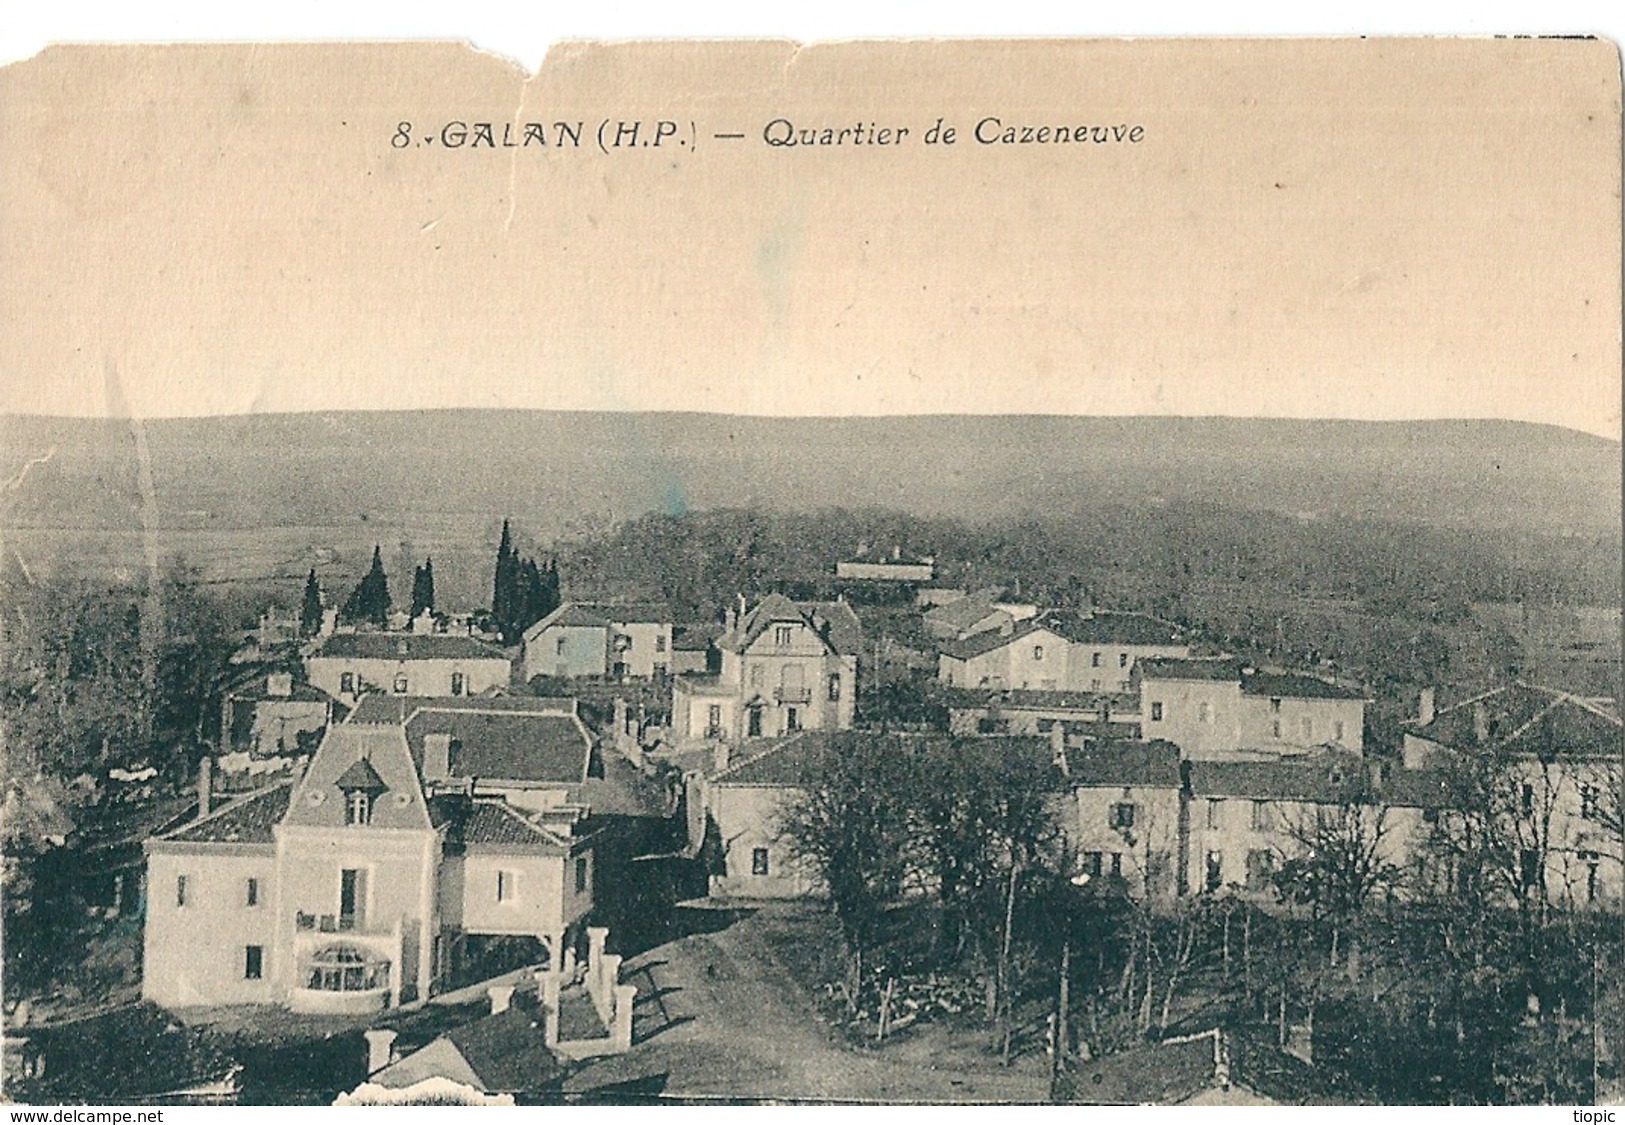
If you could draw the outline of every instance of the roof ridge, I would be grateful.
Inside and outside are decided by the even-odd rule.
[[[474,803],[476,807],[480,806],[495,807],[506,813],[511,817],[519,821],[532,831],[547,838],[552,842],[568,847],[571,841],[562,835],[533,821],[521,813],[503,798],[475,798]]]
[[[208,814],[182,824],[155,837],[157,839],[168,839],[179,833],[191,830],[197,826],[214,820],[233,810],[272,793],[283,787],[291,787],[296,780],[290,777],[266,786],[225,803]]]

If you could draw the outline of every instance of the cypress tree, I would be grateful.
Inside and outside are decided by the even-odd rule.
[[[354,590],[345,604],[343,616],[349,621],[366,621],[381,627],[387,625],[391,601],[379,546],[375,545],[371,566],[368,572]]]
[[[519,558],[513,547],[509,521],[505,518],[497,555],[493,588],[492,613],[493,623],[505,641],[511,643],[525,626],[517,623],[523,609],[521,603],[521,567]]]
[[[423,566],[415,568],[412,601],[411,615],[415,620],[425,609],[432,613],[435,607],[434,580],[432,566],[432,558],[426,560]]]
[[[300,619],[300,631],[302,636],[309,637],[316,635],[320,630],[323,614],[323,608],[321,589],[313,567],[308,575],[304,590]]]

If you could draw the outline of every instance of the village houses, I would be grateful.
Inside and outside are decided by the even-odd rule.
[[[954,687],[1106,693],[1128,693],[1134,689],[1133,671],[1141,660],[1190,656],[1190,649],[1176,627],[1143,614],[1095,612],[1083,617],[1053,612],[942,644],[939,660],[939,680]]]
[[[701,742],[736,744],[747,738],[774,737],[801,730],[846,730],[853,724],[862,633],[857,616],[846,602],[798,602],[772,593],[747,612],[741,597],[739,606],[729,610],[722,635],[715,641],[722,660],[717,673],[689,673],[675,677],[672,686],[672,732],[679,746]]]
[[[304,660],[307,682],[347,705],[372,692],[429,697],[473,696],[511,683],[511,663],[501,650],[468,635],[392,632],[335,633],[320,640]]]
[[[1153,657],[1137,664],[1142,724],[1145,737],[1175,742],[1187,758],[1276,757],[1327,747],[1340,747],[1359,753],[1363,751],[1365,692],[1305,674],[1265,671],[1249,667],[1232,658]]]
[[[1622,888],[1621,817],[1622,722],[1613,700],[1599,700],[1520,682],[1486,691],[1436,711],[1432,691],[1424,692],[1417,720],[1406,726],[1403,751],[1406,767],[1441,769],[1479,763],[1489,768],[1499,832],[1519,850],[1519,878],[1527,889],[1539,888],[1549,899],[1581,907],[1596,905],[1618,906]]]
[[[669,613],[656,607],[568,602],[524,631],[522,659],[523,677],[526,683],[537,676],[627,679],[654,679],[673,670],[673,627]]]
[[[594,900],[594,838],[582,796],[595,770],[595,746],[570,701],[506,698],[412,698],[373,694],[344,722],[330,727],[303,775],[213,809],[204,772],[198,819],[147,841],[147,911],[142,995],[166,1007],[227,1003],[272,1003],[307,1012],[355,1013],[423,1001],[467,958],[492,937],[530,937],[556,967],[578,935]]]

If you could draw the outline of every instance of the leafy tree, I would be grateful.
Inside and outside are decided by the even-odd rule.
[[[345,604],[343,614],[346,619],[353,622],[367,622],[383,628],[387,624],[392,603],[379,547],[375,545],[370,569],[350,595]]]
[[[309,571],[303,594],[300,616],[300,632],[303,637],[314,637],[320,630],[322,623],[324,608],[321,588],[314,567]]]
[[[412,597],[411,617],[415,619],[426,610],[432,613],[435,608],[435,595],[432,559],[426,559],[424,565],[415,569]]]
[[[832,738],[824,751],[810,757],[796,794],[780,812],[777,826],[792,855],[815,872],[823,882],[848,951],[850,973],[849,1004],[857,1005],[865,954],[875,951],[887,906],[897,898],[912,868],[913,838],[910,809],[915,788],[914,765],[898,737],[867,740],[845,732]]]

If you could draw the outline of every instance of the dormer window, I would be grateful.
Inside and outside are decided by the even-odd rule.
[[[345,825],[362,826],[370,824],[377,796],[389,789],[381,777],[366,758],[359,758],[343,771],[334,784],[344,794]]]
[[[372,794],[364,790],[352,790],[346,796],[346,825],[366,825],[370,823],[372,812],[373,799]]]

